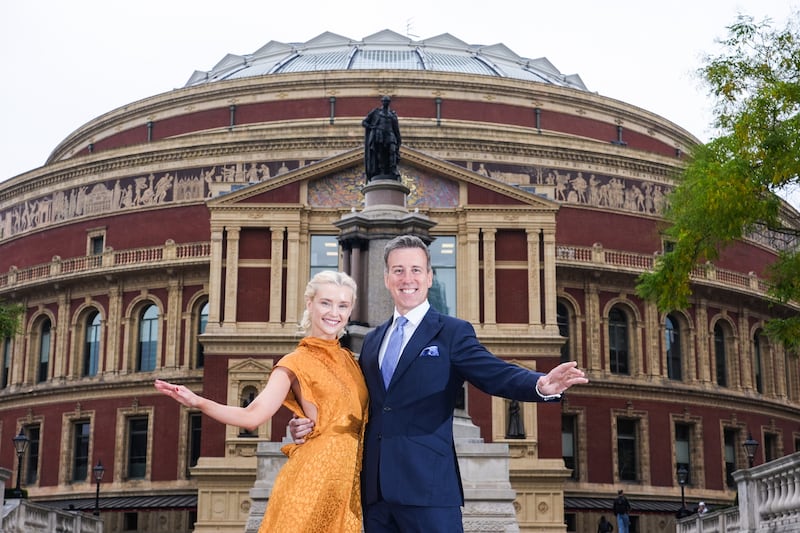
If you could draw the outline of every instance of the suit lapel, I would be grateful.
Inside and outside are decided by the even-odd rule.
[[[390,384],[401,378],[422,350],[438,333],[442,326],[439,313],[431,307],[426,314],[410,339],[402,353]]]
[[[380,349],[383,338],[392,322],[390,319],[379,326],[369,335],[366,338],[360,354],[362,369],[370,391],[383,390],[383,381],[378,362]]]

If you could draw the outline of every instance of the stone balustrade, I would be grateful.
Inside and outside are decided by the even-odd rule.
[[[103,533],[103,522],[101,518],[82,512],[56,510],[50,507],[35,503],[25,499],[6,500],[3,512],[1,533]]]
[[[17,289],[44,283],[52,283],[75,277],[101,274],[110,271],[149,268],[160,268],[206,262],[210,260],[210,242],[201,242],[177,244],[169,239],[163,246],[130,249],[117,251],[108,248],[101,254],[64,259],[55,255],[50,262],[21,269],[12,266],[7,273],[0,274],[0,293],[12,289]]]
[[[65,259],[56,256],[48,263],[21,269],[12,266],[8,272],[0,274],[0,294],[6,290],[44,283],[56,282],[68,278],[103,273],[110,270],[174,266],[210,260],[210,242],[201,242],[177,244],[170,240],[161,246],[116,251],[108,247],[102,255],[83,256]],[[558,246],[556,250],[556,264],[601,268],[605,267],[639,273],[653,269],[657,254],[642,254],[604,249],[599,243],[591,247],[573,246]],[[697,282],[713,284],[722,287],[734,288],[766,297],[769,286],[767,282],[758,278],[754,273],[743,274],[739,272],[720,269],[711,264],[694,268],[692,279]]]
[[[708,513],[701,516],[693,515],[677,521],[676,533],[771,533],[775,532],[788,533],[800,533],[800,451],[753,468],[736,471],[732,474],[737,484],[739,506]]]

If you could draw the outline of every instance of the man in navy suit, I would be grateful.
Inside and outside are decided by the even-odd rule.
[[[422,240],[414,236],[402,235],[388,242],[384,250],[384,279],[395,305],[392,319],[365,335],[359,360],[370,395],[369,419],[366,430],[361,480],[365,532],[370,533],[451,533],[463,531],[461,509],[464,500],[453,436],[453,416],[456,402],[466,380],[488,394],[524,401],[557,401],[570,386],[589,382],[574,362],[562,363],[546,374],[527,370],[499,359],[478,342],[473,326],[464,320],[441,314],[430,306],[427,296],[433,281],[429,249]],[[385,369],[390,365],[387,346],[399,322],[402,333],[399,359],[391,376]],[[305,435],[313,424],[305,418],[290,422],[292,436],[297,440]]]

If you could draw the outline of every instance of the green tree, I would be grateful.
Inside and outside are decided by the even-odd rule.
[[[797,29],[798,17],[796,12],[782,29],[776,29],[769,18],[757,23],[751,17],[740,15],[734,24],[727,27],[728,38],[720,41],[722,53],[707,57],[698,73],[714,101],[714,125],[718,134],[713,140],[692,150],[689,161],[669,199],[666,218],[669,225],[664,234],[674,243],[674,248],[657,260],[654,271],[641,275],[637,287],[638,295],[655,302],[661,311],[687,308],[691,294],[690,274],[701,263],[718,258],[721,250],[734,241],[754,232],[766,233],[776,242],[782,243],[782,250],[776,262],[767,268],[766,274],[772,285],[771,295],[779,302],[800,301],[800,254],[799,250],[800,224],[796,212],[783,204],[777,193],[796,188],[800,185],[800,34]],[[795,314],[769,320],[767,332],[793,352],[800,349],[800,316]]]
[[[19,322],[19,318],[23,311],[23,308],[21,304],[7,304],[0,300],[0,339],[13,336],[16,333]]]

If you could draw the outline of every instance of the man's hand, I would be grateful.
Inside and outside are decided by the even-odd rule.
[[[561,394],[573,385],[580,384],[586,384],[588,381],[583,370],[577,368],[577,362],[573,361],[569,361],[559,365],[538,380],[537,387],[540,393],[547,396]]]
[[[314,421],[307,418],[300,418],[294,417],[289,422],[289,430],[294,443],[299,444],[303,444],[305,441],[305,437],[311,433],[314,427]]]

